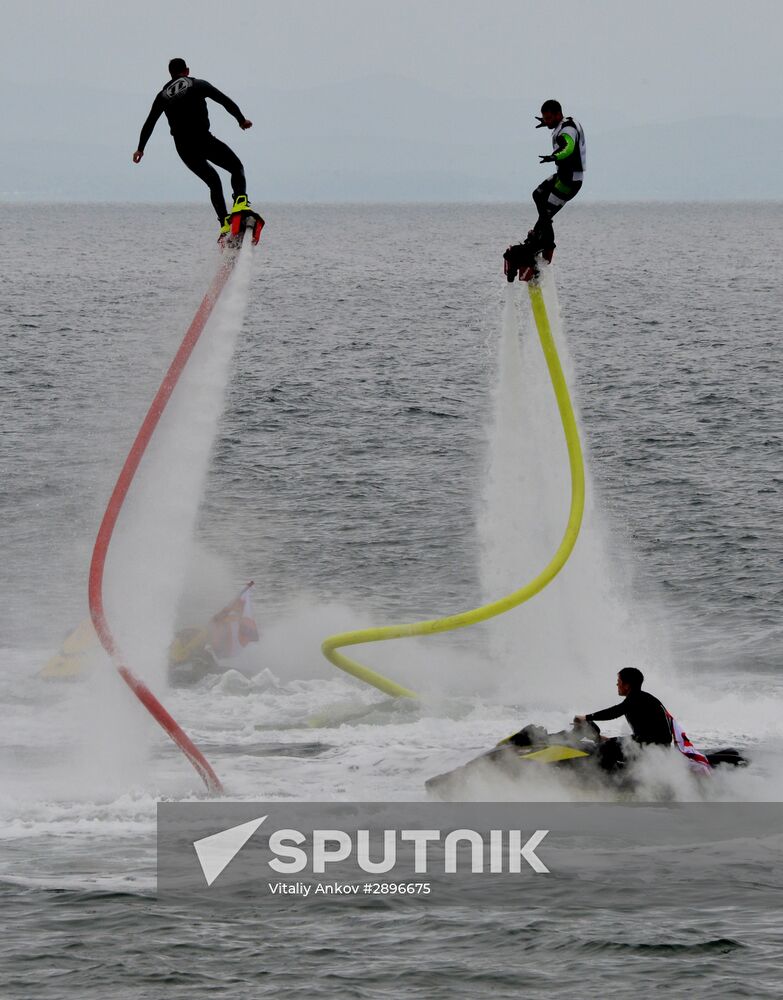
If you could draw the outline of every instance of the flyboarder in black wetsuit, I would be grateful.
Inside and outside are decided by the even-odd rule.
[[[617,691],[625,699],[616,706],[582,716],[575,717],[574,722],[579,723],[586,721],[606,721],[625,717],[632,731],[633,742],[641,746],[652,745],[671,746],[673,738],[669,716],[661,702],[651,694],[642,690],[644,675],[637,668],[630,667],[619,670],[617,677]],[[622,739],[613,738],[602,740],[599,749],[601,766],[610,771],[624,759]]]
[[[170,80],[157,95],[141,131],[138,147],[133,156],[133,163],[140,163],[145,147],[161,114],[166,115],[178,154],[187,167],[208,185],[212,203],[221,226],[221,235],[229,231],[227,209],[220,178],[211,163],[230,171],[235,212],[248,207],[244,168],[236,154],[224,143],[211,134],[206,99],[210,99],[222,105],[236,120],[243,131],[252,127],[252,122],[247,120],[234,102],[206,81],[192,78],[184,58],[174,58],[169,63]]]

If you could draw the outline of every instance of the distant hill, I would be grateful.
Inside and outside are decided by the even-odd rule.
[[[401,78],[380,76],[310,90],[232,94],[254,122],[254,129],[244,135],[218,105],[211,113],[214,132],[236,147],[248,169],[252,195],[264,201],[514,201],[524,200],[547,171],[538,164],[537,154],[548,150],[548,133],[533,129],[534,102],[505,96],[466,98],[438,91]],[[101,90],[38,94],[33,84],[15,92],[7,103],[3,155],[0,159],[0,198],[7,200],[50,200],[191,201],[204,198],[203,186],[178,163],[164,120],[159,123],[142,165],[135,167],[129,161],[157,84],[154,80],[148,93],[135,95]],[[608,113],[587,106],[572,109],[584,124],[589,140],[589,170],[583,200],[777,200],[781,198],[778,176],[783,146],[782,120],[715,116],[688,121],[647,124],[635,122],[631,109]]]

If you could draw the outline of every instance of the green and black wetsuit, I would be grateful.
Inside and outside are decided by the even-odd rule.
[[[534,229],[538,243],[542,249],[554,248],[554,234],[551,220],[564,204],[574,198],[582,186],[586,165],[586,139],[581,125],[573,118],[569,117],[563,119],[552,132],[553,157],[558,171],[548,178],[534,191],[532,196],[539,213]]]

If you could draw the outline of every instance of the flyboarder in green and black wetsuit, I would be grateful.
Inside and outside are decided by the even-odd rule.
[[[540,156],[540,163],[551,162],[556,165],[556,173],[547,178],[532,194],[538,213],[538,219],[524,242],[510,246],[504,254],[506,278],[512,283],[518,274],[522,280],[528,280],[537,273],[536,254],[551,262],[555,245],[552,218],[565,204],[576,196],[582,186],[586,163],[586,139],[581,125],[572,117],[564,117],[560,103],[554,100],[546,100],[542,106],[537,128],[545,127],[552,130],[552,154]]]
[[[532,196],[538,210],[538,219],[533,229],[537,250],[550,251],[555,247],[552,218],[565,204],[576,196],[582,186],[586,164],[586,139],[581,125],[571,117],[564,118],[560,102],[548,99],[542,106],[537,128],[545,127],[552,130],[552,154],[540,156],[540,163],[553,162],[556,166],[556,172],[535,189]]]
[[[178,154],[187,167],[209,186],[212,204],[219,219],[221,237],[229,232],[229,218],[220,178],[211,163],[230,171],[234,202],[232,213],[248,209],[244,168],[240,160],[230,148],[211,134],[206,99],[210,99],[222,105],[237,121],[242,130],[252,128],[252,122],[246,119],[235,103],[206,81],[192,78],[184,58],[175,58],[170,61],[168,66],[171,79],[156,96],[149,114],[142,128],[137,150],[133,153],[133,163],[139,163],[144,155],[144,149],[161,114],[166,115]]]

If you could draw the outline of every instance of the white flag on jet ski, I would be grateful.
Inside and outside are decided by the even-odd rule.
[[[675,746],[688,760],[690,767],[696,772],[702,774],[708,774],[712,773],[712,768],[705,754],[695,748],[680,725],[669,712],[665,710]]]

